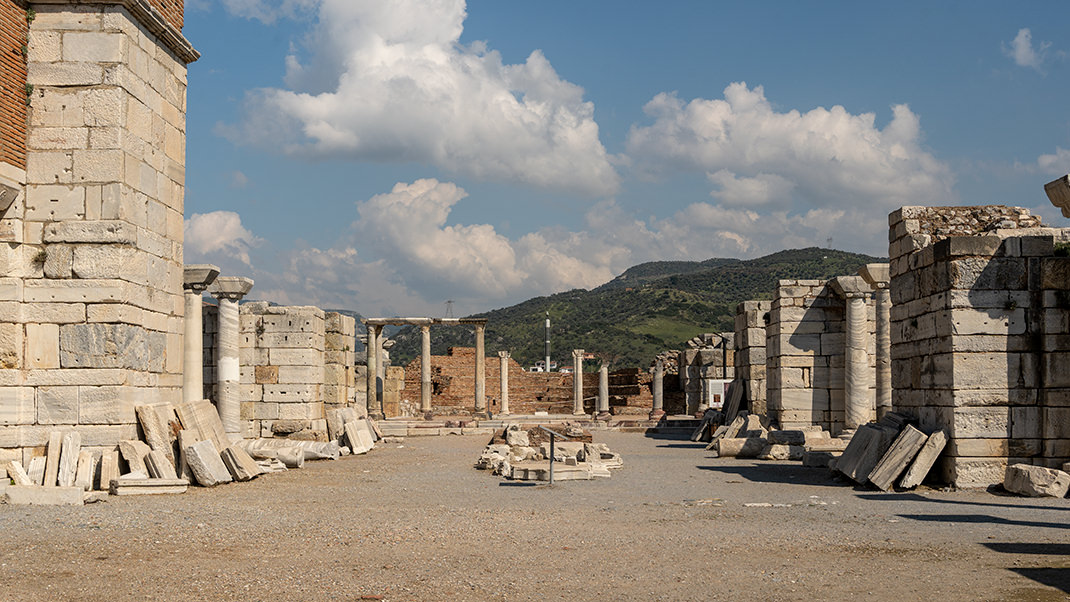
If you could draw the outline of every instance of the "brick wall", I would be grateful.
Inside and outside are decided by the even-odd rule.
[[[573,409],[572,374],[527,372],[511,357],[508,361],[509,370],[510,412],[514,414],[533,414],[537,411],[546,411],[552,414],[571,414]],[[450,348],[447,356],[432,356],[432,411],[437,415],[470,415],[474,410],[474,376],[475,348]],[[650,376],[642,377],[636,370],[610,373],[610,402],[613,413],[638,413],[635,408],[644,407],[647,413],[652,406],[652,394],[650,390]],[[409,415],[420,405],[420,361],[418,357],[404,368],[404,385],[400,392],[401,408],[410,408]],[[488,409],[493,413],[500,412],[500,358],[495,356],[486,358],[486,381],[485,392]],[[598,373],[583,373],[584,410],[588,413],[595,412],[598,386]]]
[[[916,416],[925,431],[944,429],[950,439],[939,465],[942,479],[960,487],[982,487],[1002,481],[1007,464],[1021,462],[1058,467],[1070,458],[1070,352],[1070,258],[1054,256],[1054,242],[1070,242],[1070,230],[1040,228],[1040,220],[1024,209],[1001,206],[974,207],[904,207],[890,215],[892,384],[894,410]]]
[[[28,27],[25,8],[22,2],[14,0],[0,0],[0,161],[24,170],[26,162],[26,128],[27,124],[26,59],[24,52],[28,39]]]
[[[160,12],[171,25],[180,30],[184,27],[184,0],[148,0],[148,3],[155,9]]]

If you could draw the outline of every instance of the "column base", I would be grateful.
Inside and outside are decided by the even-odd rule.
[[[383,413],[379,412],[370,412],[368,416],[368,418],[372,419],[373,420],[383,420],[385,419],[385,415]]]
[[[650,420],[659,420],[666,415],[663,410],[652,410],[648,416]]]
[[[596,420],[603,421],[607,421],[611,419],[613,415],[608,412],[601,412],[596,415]]]

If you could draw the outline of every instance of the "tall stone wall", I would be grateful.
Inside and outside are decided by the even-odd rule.
[[[152,11],[133,14],[123,5],[29,3],[36,15],[29,27],[26,83],[33,87],[27,116],[25,186],[22,197],[7,209],[0,226],[0,343],[0,447],[4,456],[33,453],[30,448],[44,445],[52,429],[77,430],[87,447],[107,447],[136,436],[134,404],[178,403],[181,399],[183,299],[183,219],[186,65],[197,56],[178,31],[152,19]]]
[[[265,302],[250,302],[240,306],[240,325],[241,341],[239,350],[241,377],[243,434],[246,438],[269,437],[307,431],[310,437],[318,438],[321,432],[325,438],[326,423],[323,396],[325,365],[325,313],[319,308],[308,306],[270,306]]]
[[[325,347],[323,399],[327,410],[351,406],[356,403],[355,372],[355,318],[335,312],[326,312],[325,317]]]
[[[845,417],[844,367],[846,346],[844,301],[825,280],[781,280],[769,312],[770,319],[767,328],[767,407],[771,419],[786,429],[818,424],[836,435],[844,429]],[[869,381],[869,405],[875,419],[875,306],[871,296],[866,302],[870,337],[867,351],[872,369]]]
[[[1044,229],[1028,210],[1002,206],[974,207],[904,207],[891,214],[892,383],[894,409],[916,416],[926,430],[945,429],[950,441],[940,464],[942,479],[961,487],[978,487],[1002,482],[1007,464],[1021,462],[1057,466],[1070,459],[1070,315],[1070,258],[1054,256],[1053,243],[1070,241],[1070,230]]]
[[[719,380],[730,380],[734,378],[734,333],[721,333],[713,335],[705,335],[712,345],[706,347],[689,349],[680,352],[677,362],[680,385],[684,393],[686,413],[694,413],[715,403],[723,403],[724,400],[713,400],[712,396],[721,394],[719,390],[711,392],[710,381]]]
[[[745,396],[740,408],[749,408],[750,413],[767,414],[767,391],[766,382],[767,378],[766,357],[766,326],[772,306],[772,301],[745,301],[737,306],[735,321],[735,357],[735,377],[745,385]]]

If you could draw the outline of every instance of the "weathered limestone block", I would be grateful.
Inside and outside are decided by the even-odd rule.
[[[30,459],[27,470],[30,480],[35,484],[40,485],[44,485],[45,475],[46,457],[42,456],[36,456]]]
[[[353,454],[361,454],[366,453],[372,449],[374,445],[373,435],[367,425],[366,421],[353,421],[345,424],[344,428],[349,446]]]
[[[937,430],[930,435],[909,468],[899,482],[899,487],[906,489],[917,487],[926,477],[946,445],[947,439],[944,430]]]
[[[47,458],[46,469],[43,483],[48,486],[53,486],[57,483],[59,472],[61,451],[63,439],[63,432],[51,431],[48,437]]]
[[[718,442],[718,456],[723,457],[755,458],[762,452],[766,445],[766,440],[762,438],[721,438]]]
[[[162,450],[153,450],[145,456],[145,465],[150,477],[158,479],[178,479],[172,459],[167,457]]]
[[[60,326],[60,365],[64,368],[123,368],[131,370],[154,372],[163,372],[166,355],[166,337],[164,333],[152,331],[133,325],[117,323],[113,324],[65,324]]]
[[[94,471],[94,463],[92,451],[87,450],[81,450],[78,459],[75,481],[74,485],[86,491],[92,490]]]
[[[902,431],[869,475],[869,481],[882,490],[887,491],[903,471],[907,469],[927,440],[926,435],[911,425],[906,425]]]
[[[174,454],[167,428],[156,409],[151,406],[137,406],[135,410],[147,443],[151,449],[161,451],[170,463],[174,465]]]
[[[874,423],[870,423],[859,427],[836,464],[836,469],[859,484],[863,484],[867,481],[872,470],[877,464],[891,445],[898,432],[896,428]]]
[[[841,452],[827,451],[816,451],[808,450],[803,453],[802,460],[803,467],[824,468],[828,468],[834,460],[840,457]]]
[[[223,483],[232,482],[232,477],[215,446],[211,441],[205,440],[194,444],[186,448],[186,457],[187,463],[197,482],[202,486],[211,487]]]
[[[97,489],[103,491],[108,491],[112,481],[117,479],[121,476],[119,466],[119,452],[110,451],[102,454],[101,460],[99,481]]]
[[[124,440],[119,442],[119,450],[131,472],[140,472],[148,474],[144,459],[152,450],[148,445],[138,440]]]
[[[1003,486],[1008,491],[1031,497],[1052,497],[1061,498],[1065,497],[1070,486],[1070,474],[1059,470],[1025,464],[1015,464],[1008,467]]]
[[[530,445],[528,432],[520,429],[510,429],[505,432],[506,438],[506,443],[511,446],[526,446]]]
[[[37,485],[31,479],[19,461],[10,461],[7,466],[7,471],[10,477],[17,486],[30,486]]]
[[[54,487],[20,486],[16,485],[5,489],[6,503],[14,505],[83,505],[83,499],[84,491],[78,487]]]
[[[262,472],[256,462],[246,451],[239,447],[232,446],[223,450],[221,456],[223,461],[233,477],[237,481],[249,481],[259,476]]]
[[[81,435],[77,432],[68,432],[63,436],[58,475],[58,485],[61,487],[73,487],[77,474],[77,465],[81,444]]]

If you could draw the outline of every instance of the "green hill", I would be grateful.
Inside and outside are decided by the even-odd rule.
[[[701,333],[733,330],[736,304],[749,299],[770,299],[779,279],[825,279],[856,272],[864,264],[882,260],[871,256],[818,248],[783,251],[753,260],[712,259],[701,262],[654,262],[636,265],[608,283],[589,291],[581,289],[531,299],[516,305],[476,315],[488,319],[485,342],[488,355],[507,348],[521,365],[528,366],[543,357],[544,323],[546,311],[551,315],[551,358],[563,366],[571,362],[571,349],[582,348],[610,362],[611,368],[646,366],[659,351],[683,347],[687,340]],[[469,327],[437,326],[432,329],[432,354],[441,355],[451,346],[474,346],[474,335]],[[393,338],[397,341],[390,353],[395,364],[404,364],[419,355],[420,331],[415,328],[402,328]]]

